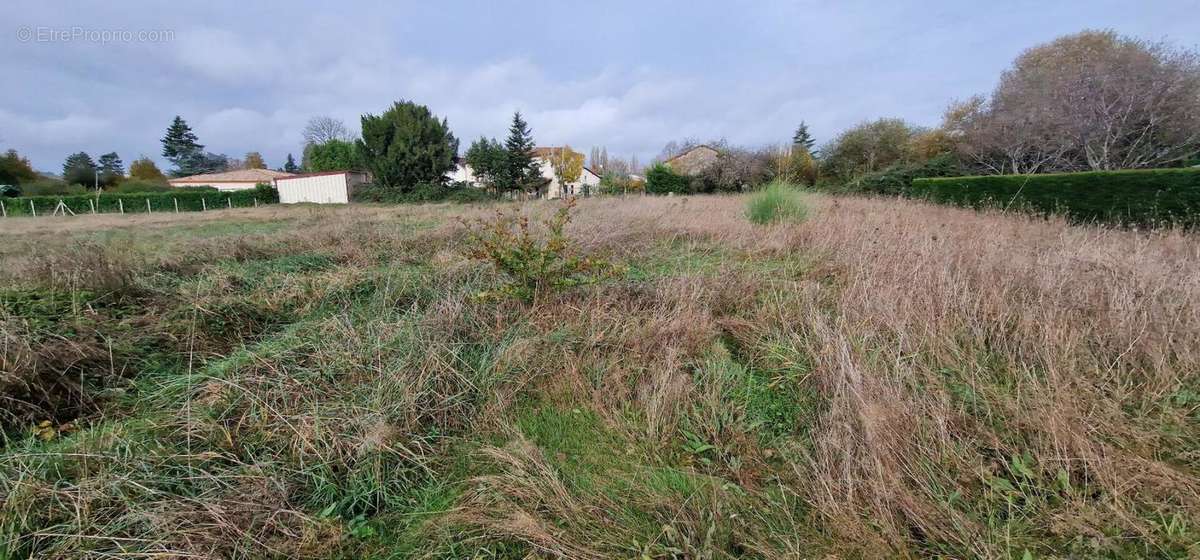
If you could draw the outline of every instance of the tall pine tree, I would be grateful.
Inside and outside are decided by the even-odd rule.
[[[549,181],[542,175],[540,166],[536,159],[534,150],[535,142],[528,124],[524,121],[519,111],[514,113],[509,135],[505,143],[505,148],[507,153],[504,177],[498,186],[506,190],[517,190],[529,193],[539,192]]]
[[[162,155],[174,164],[175,168],[171,173],[177,177],[200,173],[202,168],[206,168],[203,150],[204,146],[198,143],[198,138],[187,123],[177,114],[167,130],[166,134],[161,140],[163,147]]]
[[[802,121],[796,131],[793,137],[793,146],[798,148],[801,147],[811,154],[814,150],[815,140],[811,135],[805,122]]]
[[[123,162],[115,151],[100,156],[98,160],[98,166],[100,174],[99,181],[103,186],[110,186],[115,184],[125,177],[125,171]]]
[[[78,152],[67,157],[63,165],[63,180],[70,184],[79,184],[88,187],[92,187],[96,178],[95,174],[97,169],[96,165],[90,156],[85,152]]]

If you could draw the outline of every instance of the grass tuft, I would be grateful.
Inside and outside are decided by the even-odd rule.
[[[746,215],[752,222],[762,225],[785,222],[801,222],[808,216],[809,210],[803,191],[790,183],[776,181],[767,185],[752,195],[747,203]]]

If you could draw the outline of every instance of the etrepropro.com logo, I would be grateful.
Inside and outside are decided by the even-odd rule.
[[[16,30],[16,36],[19,42],[54,43],[81,42],[86,43],[136,43],[147,42],[151,43],[173,41],[176,33],[171,29],[132,29],[92,28],[81,26],[66,26],[62,27],[44,26],[22,26]]]

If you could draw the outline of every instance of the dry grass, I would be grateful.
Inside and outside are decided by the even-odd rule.
[[[9,537],[10,554],[42,556],[359,557],[733,558],[892,557],[1189,557],[1200,548],[1200,244],[1192,234],[1101,229],[897,201],[813,196],[807,221],[761,226],[746,221],[741,197],[585,199],[567,233],[582,251],[620,263],[627,275],[525,303],[475,298],[499,283],[496,272],[468,258],[459,219],[487,216],[488,209],[450,206],[257,209],[170,223],[153,216],[128,238],[105,237],[109,223],[45,223],[62,230],[12,232],[19,247],[3,254],[5,281],[29,290],[118,295],[141,306],[132,317],[92,304],[103,320],[60,339],[31,336],[48,328],[27,311],[3,319],[2,373],[27,385],[67,370],[51,351],[64,340],[96,354],[95,337],[136,340],[118,325],[131,321],[154,333],[155,367],[128,355],[121,396],[74,411],[84,429],[47,443],[17,438],[0,455],[0,534]],[[556,210],[550,203],[521,208],[537,220]],[[78,311],[60,310],[54,326],[80,320]]]

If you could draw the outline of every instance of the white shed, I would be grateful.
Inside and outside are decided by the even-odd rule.
[[[337,203],[349,203],[354,187],[367,182],[367,174],[349,171],[330,172],[302,174],[275,180],[275,186],[279,193],[280,202],[285,204],[296,203],[316,203],[320,204]]]

